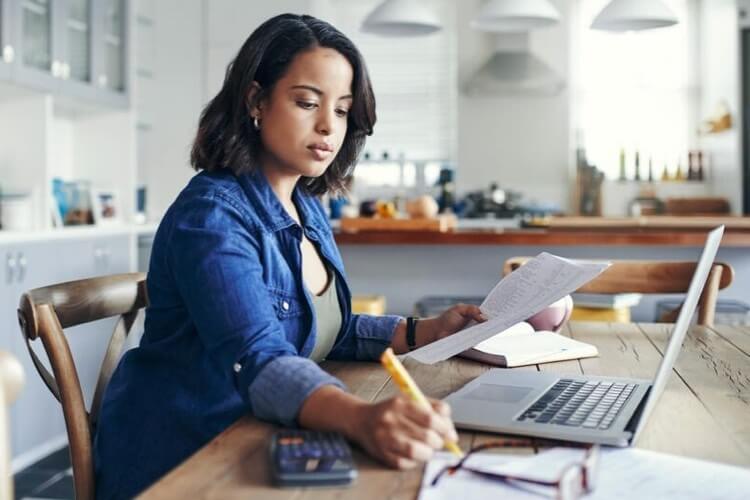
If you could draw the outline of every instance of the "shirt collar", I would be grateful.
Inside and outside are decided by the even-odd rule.
[[[265,176],[259,169],[247,174],[243,174],[238,177],[240,183],[254,207],[255,211],[267,226],[270,231],[277,231],[297,224],[289,215],[282,205]],[[312,196],[304,192],[300,187],[296,186],[292,195],[303,225],[305,229],[314,228],[319,229],[319,225],[315,219],[316,213]]]

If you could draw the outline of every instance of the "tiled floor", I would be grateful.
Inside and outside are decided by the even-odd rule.
[[[14,477],[15,499],[37,499],[74,500],[74,492],[68,448],[66,446],[42,459],[18,473]]]

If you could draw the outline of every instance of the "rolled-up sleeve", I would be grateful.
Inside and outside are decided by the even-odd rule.
[[[316,390],[325,385],[333,385],[345,390],[344,385],[339,380],[323,371],[316,363],[308,358],[296,356],[283,356],[275,359],[266,364],[248,387],[248,396],[255,416],[262,419],[277,421],[288,426],[294,426],[300,409],[306,399]]]
[[[257,417],[289,425],[293,424],[305,399],[320,386],[330,384],[343,387],[342,383],[325,372],[311,360],[300,357],[295,346],[288,342],[264,283],[258,236],[249,231],[241,209],[231,199],[222,197],[221,192],[190,199],[190,206],[181,207],[183,216],[174,224],[170,236],[169,264],[176,286],[195,325],[202,344],[219,370],[225,371],[234,382],[237,390]]]
[[[332,350],[327,359],[353,359],[361,361],[377,360],[385,349],[391,344],[397,325],[404,318],[396,315],[387,315],[377,316],[359,314],[353,315],[346,332],[344,340]]]

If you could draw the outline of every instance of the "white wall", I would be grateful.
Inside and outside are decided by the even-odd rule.
[[[741,124],[740,61],[739,36],[737,9],[738,0],[703,0],[700,5],[699,16],[701,25],[700,54],[701,95],[699,113],[704,118],[713,115],[719,102],[726,101],[734,121],[732,129],[721,133],[701,136],[700,145],[708,154],[711,179],[714,194],[729,198],[734,213],[740,214],[742,209]]]
[[[52,102],[50,96],[30,94],[0,101],[0,165],[0,190],[7,194],[27,194],[31,196],[31,201],[34,212],[33,217],[34,228],[43,228],[46,221],[44,183],[38,180],[44,179],[49,155],[53,152],[50,146],[50,131],[48,118],[52,113]]]
[[[149,109],[138,112],[147,114],[151,121],[149,130],[140,136],[139,147],[147,150],[139,152],[139,161],[146,164],[139,166],[139,183],[148,186],[148,211],[155,218],[159,218],[195,172],[189,167],[189,153],[203,103],[202,87],[204,78],[202,45],[203,35],[203,0],[160,0],[153,5],[155,22],[153,37],[153,66],[155,70],[154,80],[143,91],[150,93],[146,102]]]
[[[569,94],[567,89],[553,97],[469,97],[460,92],[458,108],[458,156],[457,187],[460,192],[487,187],[490,182],[497,181],[502,187],[520,190],[530,198],[541,201],[559,203],[564,209],[568,206],[570,154],[569,137]],[[457,9],[459,73],[459,81],[462,85],[490,56],[494,45],[494,37],[474,30],[468,25],[482,4],[482,0],[466,0]],[[553,0],[561,15],[562,21],[556,26],[531,32],[530,41],[531,51],[555,70],[567,81],[569,73],[569,31],[568,22],[571,6],[569,0]]]
[[[220,1],[198,0],[145,0],[139,7],[155,20],[147,43],[153,47],[139,47],[141,57],[148,57],[147,66],[154,71],[154,80],[140,80],[136,103],[142,124],[146,123],[148,127],[139,131],[138,148],[138,183],[148,186],[148,214],[155,219],[159,219],[194,173],[189,164],[190,148],[196,132],[200,114],[204,106],[220,90],[226,68],[251,32],[266,19],[284,12],[304,13],[309,11],[309,0],[277,0],[273,2],[252,2],[245,0],[224,0]]]
[[[224,78],[226,67],[236,55],[242,45],[250,34],[263,22],[273,16],[284,13],[304,14],[310,12],[310,0],[275,0],[271,2],[250,2],[246,0],[232,0],[212,1],[204,0],[206,12],[204,29],[205,33],[203,48],[206,59],[205,73],[206,77],[203,93],[203,101],[208,102],[220,89]]]

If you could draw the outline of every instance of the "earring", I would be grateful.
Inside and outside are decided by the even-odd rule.
[[[253,123],[254,127],[256,130],[260,130],[260,124],[259,120],[257,116],[256,115],[253,119]]]

